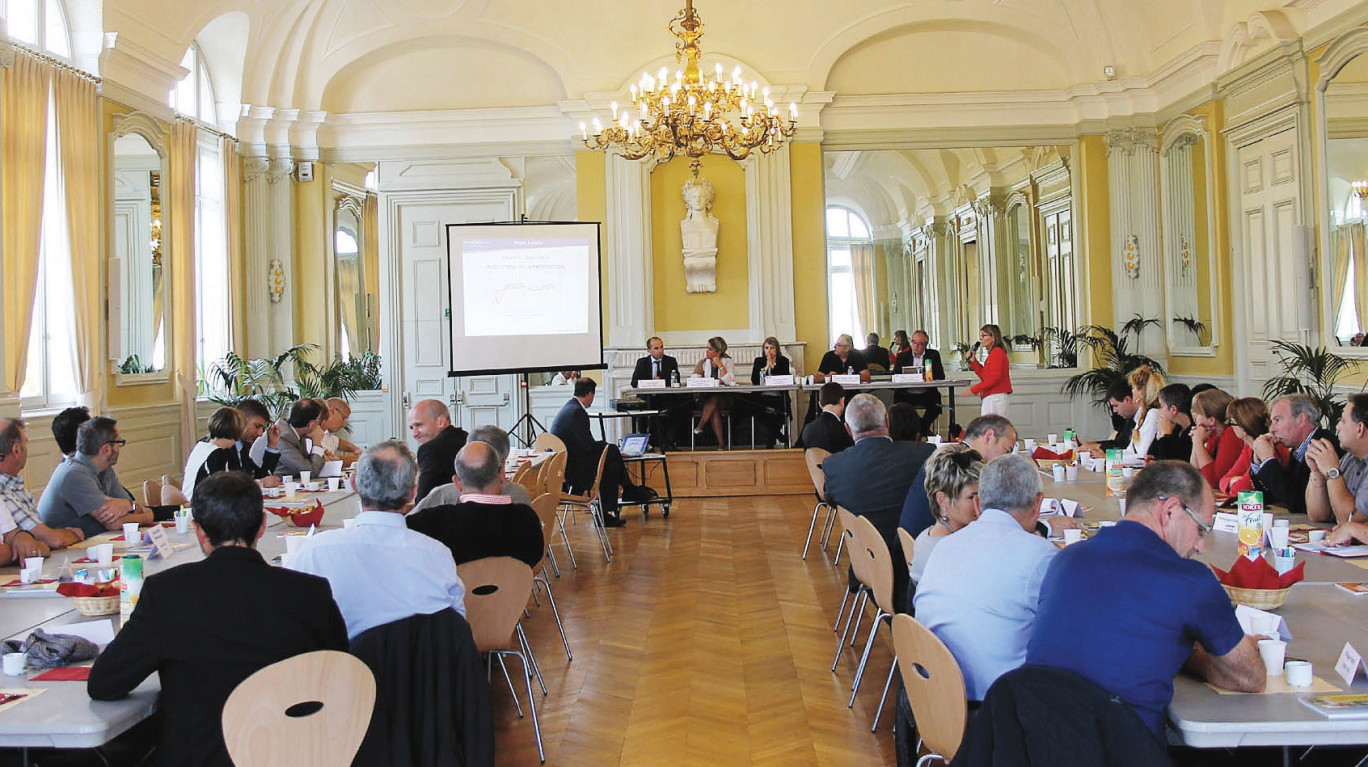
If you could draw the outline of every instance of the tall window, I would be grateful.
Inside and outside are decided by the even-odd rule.
[[[197,362],[202,375],[212,363],[220,359],[231,349],[230,277],[226,235],[225,184],[219,142],[215,136],[203,135],[199,143],[196,183],[196,266]]]
[[[59,0],[0,0],[6,4],[6,26],[11,39],[65,59],[71,59],[71,44],[64,10]]]
[[[846,208],[834,206],[827,208],[827,240],[829,281],[829,331],[832,343],[841,335],[847,333],[853,336],[859,346],[865,335],[865,330],[861,325],[850,245],[872,242],[870,230],[864,219],[857,213]]]
[[[169,103],[178,112],[210,126],[218,126],[212,80],[197,44],[192,43],[180,65],[188,71],[187,76],[178,83],[171,93]]]

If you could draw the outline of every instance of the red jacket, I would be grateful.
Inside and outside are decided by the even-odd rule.
[[[1220,482],[1240,458],[1245,446],[1233,429],[1227,426],[1222,432],[1220,436],[1208,440],[1204,446],[1212,457],[1212,462],[1202,467],[1200,471],[1214,490],[1219,488]]]
[[[1012,393],[1009,371],[1009,360],[1006,352],[1002,347],[994,346],[988,354],[986,363],[979,363],[975,356],[970,358],[970,367],[981,379],[980,383],[971,387],[969,391],[982,397],[986,397],[995,394],[1008,394]]]

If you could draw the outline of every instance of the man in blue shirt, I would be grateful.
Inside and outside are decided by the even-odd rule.
[[[1083,675],[1130,705],[1159,740],[1164,741],[1164,710],[1173,697],[1173,677],[1184,667],[1220,688],[1245,692],[1262,692],[1267,677],[1253,636],[1244,636],[1229,599],[1208,566],[1188,558],[1201,552],[1215,513],[1212,489],[1197,470],[1184,461],[1159,461],[1139,473],[1127,493],[1127,513],[1121,522],[1058,554],[1045,576],[1034,631],[1027,650],[1026,663],[1066,669]]]
[[[966,428],[962,442],[980,453],[985,463],[1012,452],[1017,440],[1017,432],[1008,419],[1000,415],[990,414],[973,419]],[[899,526],[907,530],[915,538],[924,530],[935,524],[936,518],[931,508],[925,488],[926,475],[924,465],[914,479],[905,499],[900,516]]]
[[[115,420],[107,417],[97,417],[82,423],[77,432],[77,449],[74,455],[57,466],[39,501],[38,510],[42,523],[52,528],[79,528],[85,537],[98,535],[108,530],[119,530],[124,523],[151,524],[154,520],[151,510],[137,504],[120,482],[114,468],[127,441],[119,436]]]
[[[915,616],[949,647],[963,672],[968,700],[980,701],[998,676],[1023,664],[1035,617],[1040,588],[1047,569],[1058,550],[1053,543],[1035,533],[1042,495],[1040,475],[1032,459],[1010,454],[985,465],[979,480],[979,500],[983,510],[977,521],[942,539],[932,552],[915,595]]]

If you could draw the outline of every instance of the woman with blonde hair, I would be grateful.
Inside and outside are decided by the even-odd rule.
[[[718,379],[721,385],[729,386],[734,384],[733,361],[727,353],[727,343],[721,336],[708,339],[704,358],[697,363],[693,372],[693,377],[712,378]],[[694,430],[695,435],[701,434],[705,425],[710,425],[719,449],[725,444],[722,411],[730,402],[730,395],[718,394],[709,394],[703,398],[702,409],[698,425]]]
[[[919,582],[934,547],[940,540],[976,520],[981,512],[978,502],[978,483],[984,463],[980,454],[965,443],[954,443],[940,448],[925,462],[925,489],[936,523],[922,531],[916,538],[913,557],[908,569],[912,583]],[[909,589],[909,605],[911,601],[911,589]]]
[[[1164,377],[1149,365],[1143,365],[1129,373],[1126,378],[1132,389],[1132,397],[1138,407],[1135,416],[1136,427],[1133,431],[1131,444],[1126,449],[1126,457],[1136,457],[1142,459],[1147,455],[1153,442],[1158,435],[1162,419],[1161,414],[1162,408],[1159,401],[1159,392],[1166,384]]]
[[[980,329],[979,340],[974,346],[969,362],[970,368],[980,377],[980,382],[970,387],[970,392],[982,397],[981,412],[983,416],[992,414],[1006,417],[1008,413],[1008,396],[1012,391],[1009,369],[1010,365],[1003,337],[999,326],[995,324],[986,324]],[[980,347],[987,348],[987,356],[984,362],[980,363],[975,355]]]

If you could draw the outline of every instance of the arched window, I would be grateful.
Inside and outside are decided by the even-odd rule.
[[[64,9],[60,0],[4,0],[6,9],[6,26],[11,39],[64,59],[71,59],[71,48],[69,29]]]
[[[192,42],[180,64],[189,73],[176,86],[170,96],[169,103],[179,113],[193,118],[204,124],[217,127],[216,103],[210,75],[198,45]]]
[[[834,206],[826,208],[829,281],[829,331],[832,344],[840,335],[848,333],[854,337],[857,347],[861,347],[867,329],[862,326],[860,307],[862,298],[856,284],[862,279],[868,282],[873,275],[865,273],[873,269],[872,240],[870,229],[864,218],[854,211],[843,207]],[[871,301],[874,296],[866,295],[862,300]]]

